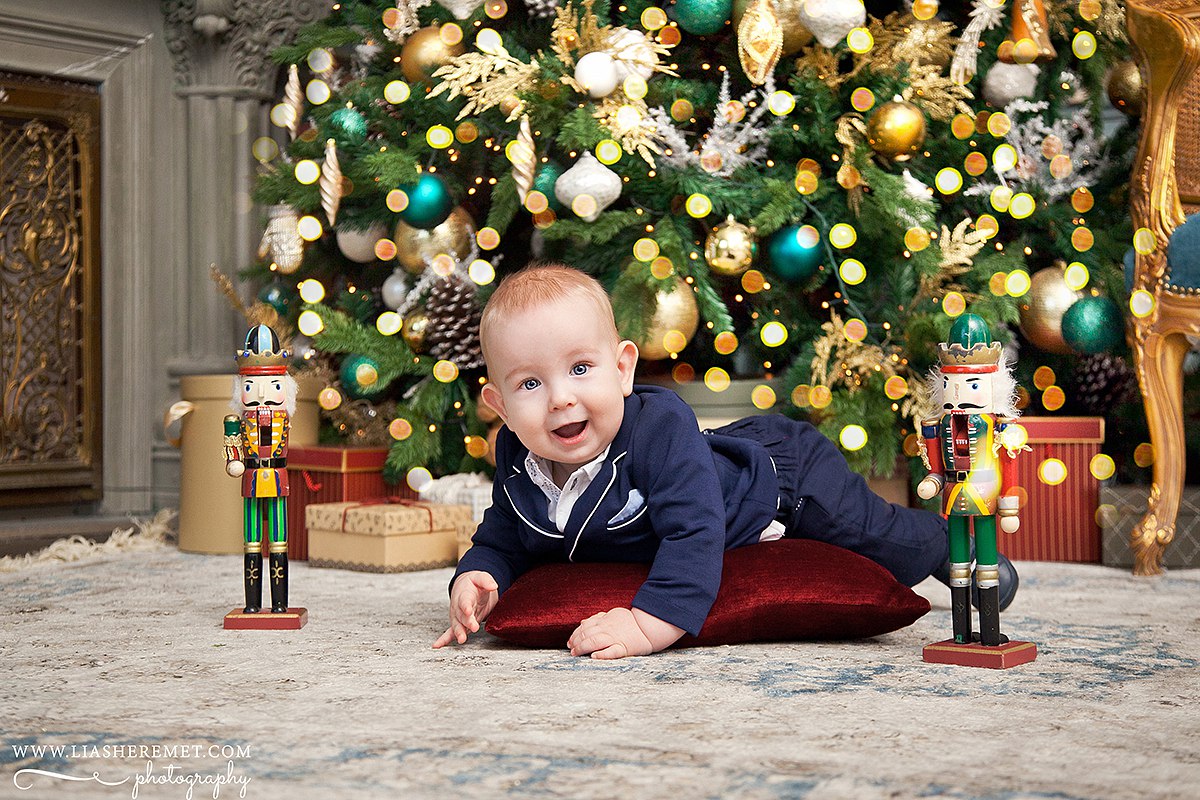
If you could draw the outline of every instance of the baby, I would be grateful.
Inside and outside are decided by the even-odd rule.
[[[945,522],[939,515],[890,504],[870,492],[862,478],[850,470],[837,448],[811,425],[776,415],[751,417],[714,431],[700,431],[693,411],[669,389],[633,385],[638,348],[617,334],[609,298],[599,283],[584,273],[562,265],[539,265],[511,275],[502,282],[485,307],[480,332],[489,378],[481,397],[506,422],[497,439],[493,500],[450,584],[450,626],[432,646],[462,643],[479,627],[514,580],[530,568],[546,561],[645,562],[652,566],[629,608],[615,608],[582,621],[567,642],[572,654],[608,659],[659,652],[687,633],[698,634],[717,595],[725,550],[787,536],[817,539],[855,551],[879,563],[906,585],[915,585],[947,562],[948,550]]]

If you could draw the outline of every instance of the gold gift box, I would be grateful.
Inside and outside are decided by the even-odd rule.
[[[456,564],[459,553],[459,542],[464,536],[469,540],[475,528],[471,510],[468,506],[438,504],[395,499],[368,501],[313,504],[306,507],[306,526],[309,533],[309,561],[312,566],[376,572],[401,572],[439,568]]]

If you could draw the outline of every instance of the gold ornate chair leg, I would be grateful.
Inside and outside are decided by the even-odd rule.
[[[1138,373],[1143,393],[1151,440],[1154,447],[1153,483],[1151,489],[1148,512],[1133,529],[1130,543],[1135,558],[1134,575],[1156,575],[1162,573],[1163,552],[1173,538],[1184,478],[1185,462],[1184,436],[1182,412],[1182,364],[1188,349],[1188,342],[1182,335],[1150,333],[1145,337],[1139,359]]]

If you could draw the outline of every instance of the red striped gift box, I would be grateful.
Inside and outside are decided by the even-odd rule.
[[[1000,550],[1012,560],[1100,563],[1101,559],[1101,531],[1098,516],[1100,482],[1090,473],[1091,458],[1100,453],[1104,438],[1104,419],[1099,417],[1023,417],[1018,421],[1027,431],[1032,452],[1022,452],[1017,456],[1018,486],[1024,490],[1025,501],[1020,513],[1021,527],[1015,534],[998,533]],[[1040,471],[1047,459],[1058,459],[1065,468],[1065,477],[1060,483],[1051,484],[1042,479]],[[1056,470],[1048,470],[1050,479],[1057,479]]]
[[[382,472],[388,451],[387,447],[295,446],[289,448],[288,461],[290,492],[287,511],[289,536],[288,553],[290,560],[308,560],[308,534],[305,522],[305,509],[309,504],[353,501],[390,496],[413,498],[417,496],[405,485],[393,486],[384,483]]]

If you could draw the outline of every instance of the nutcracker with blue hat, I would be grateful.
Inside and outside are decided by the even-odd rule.
[[[286,368],[291,354],[283,348],[273,328],[262,324],[249,328],[243,348],[235,354],[238,370],[233,389],[232,408],[239,413],[224,417],[226,473],[242,481],[245,607],[225,616],[225,629],[281,629],[301,627],[306,620],[306,610],[288,607],[287,513],[288,481],[286,466],[290,418],[296,408],[297,384]],[[267,541],[271,614],[261,614],[264,537]]]
[[[1007,668],[1036,658],[1036,644],[1010,641],[1000,631],[1002,561],[1011,570],[997,549],[997,525],[1008,534],[1019,530],[1020,499],[1014,457],[1026,449],[1024,430],[1017,422],[1016,387],[1011,368],[1003,362],[1000,342],[993,341],[986,321],[974,314],[964,314],[954,322],[946,342],[938,346],[939,367],[930,374],[931,395],[942,414],[922,422],[922,454],[928,473],[916,490],[923,500],[941,495],[941,509],[947,520],[950,552],[949,581],[951,589],[953,638],[923,648],[925,661],[997,668]],[[978,634],[972,632],[971,583],[977,586],[980,627]],[[972,537],[974,541],[975,568],[972,576]]]

